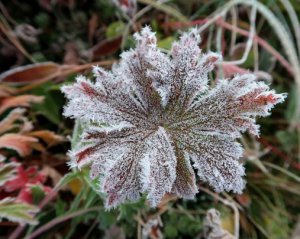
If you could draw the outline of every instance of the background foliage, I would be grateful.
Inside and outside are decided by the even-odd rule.
[[[216,0],[176,0],[170,1],[138,0],[136,9],[126,7],[126,1],[120,1],[118,6],[107,0],[83,1],[67,0],[9,1],[1,0],[0,5],[0,115],[0,218],[0,238],[91,238],[161,238],[205,238],[206,223],[205,219],[208,208],[216,208],[221,214],[221,229],[241,238],[299,238],[300,189],[299,184],[300,156],[300,99],[300,48],[299,27],[300,5],[297,0],[228,1]],[[96,191],[96,183],[89,180],[87,171],[72,171],[68,170],[66,153],[76,138],[76,126],[72,140],[74,122],[61,116],[65,100],[60,91],[60,85],[74,81],[74,76],[80,72],[88,75],[92,64],[109,68],[117,60],[120,52],[133,46],[132,33],[141,29],[146,23],[157,33],[159,47],[167,51],[180,32],[191,26],[199,25],[202,30],[202,47],[204,51],[221,51],[228,64],[219,67],[216,73],[219,77],[229,77],[235,72],[253,71],[260,79],[266,81],[279,92],[289,92],[285,103],[278,106],[270,117],[258,120],[262,126],[261,135],[258,139],[247,135],[241,140],[245,150],[243,161],[246,165],[247,188],[242,195],[226,194],[217,195],[205,185],[199,183],[200,192],[195,200],[185,201],[166,195],[164,202],[156,209],[150,209],[145,199],[133,204],[126,204],[115,210],[105,211],[103,207],[103,197]]]

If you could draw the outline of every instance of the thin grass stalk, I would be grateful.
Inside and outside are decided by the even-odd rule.
[[[178,11],[170,6],[168,5],[162,4],[167,1],[163,1],[147,0],[146,0],[136,0],[139,2],[147,5],[152,6],[152,7],[164,12],[168,15],[172,16],[182,22],[188,22],[188,19]]]
[[[223,28],[221,27],[217,27],[216,34],[216,48],[217,52],[222,52],[222,38]],[[224,74],[223,71],[223,67],[218,67],[218,74],[219,78],[223,78]]]
[[[253,41],[256,34],[256,22],[257,8],[255,3],[253,3],[250,16],[250,28],[248,40],[246,44],[246,47],[244,52],[242,58],[238,60],[232,61],[223,62],[223,64],[229,64],[240,65],[244,63],[247,59],[253,45]],[[251,1],[255,2],[257,1],[253,0]]]
[[[273,169],[275,169],[280,172],[284,174],[293,179],[299,183],[300,183],[300,177],[299,177],[295,174],[286,169],[284,169],[284,168],[268,162],[263,162],[263,164]]]
[[[298,91],[300,92],[300,66],[299,61],[294,44],[290,38],[286,30],[282,24],[270,10],[262,3],[251,0],[232,0],[226,4],[220,9],[213,13],[211,18],[202,25],[198,30],[201,32],[217,21],[221,17],[225,15],[231,8],[239,4],[249,5],[251,6],[256,5],[257,10],[263,15],[273,29],[282,45],[288,57],[290,62],[292,65],[294,70],[295,80],[297,84]]]
[[[297,87],[297,96],[300,96],[300,64],[299,59],[296,52],[296,48],[294,44],[287,31],[283,25],[269,8],[266,7],[263,3],[250,0],[232,0],[226,4],[220,9],[213,13],[211,18],[204,24],[198,29],[200,33],[212,24],[216,22],[219,18],[225,15],[230,9],[236,5],[240,4],[249,5],[251,6],[256,5],[257,9],[260,13],[268,22],[273,29],[285,51],[290,62],[293,68],[294,73],[294,77]],[[300,134],[300,129],[298,126],[300,119],[300,100],[297,98],[296,105],[296,111],[292,121],[291,128],[295,128],[298,130],[298,134]],[[298,150],[298,156],[300,159],[300,143],[299,141]]]
[[[231,34],[230,44],[230,48],[229,55],[231,56],[233,55],[234,47],[235,43],[236,45],[237,33],[234,31],[232,31]],[[231,9],[232,25],[236,27],[237,27],[238,17],[237,11],[236,7],[234,7]]]
[[[296,40],[298,51],[298,55],[300,58],[300,25],[297,14],[296,14],[295,10],[289,0],[280,0],[283,5],[285,8],[288,14],[292,24]]]

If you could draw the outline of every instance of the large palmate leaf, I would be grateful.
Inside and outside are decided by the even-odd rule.
[[[246,131],[255,135],[259,135],[259,128],[254,119],[258,116],[267,116],[274,105],[283,101],[286,94],[277,94],[264,83],[256,80],[253,74],[236,75],[232,80],[225,79],[219,80],[214,87],[210,86],[208,77],[214,66],[222,61],[222,57],[216,53],[203,54],[199,48],[200,38],[196,29],[182,35],[179,41],[172,45],[170,57],[157,49],[157,40],[150,28],[146,26],[140,34],[135,34],[137,47],[121,54],[120,64],[114,66],[110,72],[98,67],[94,67],[95,82],[83,76],[77,77],[77,82],[72,85],[66,85],[62,89],[69,101],[64,110],[65,116],[79,120],[86,125],[79,142],[71,152],[71,165],[79,168],[91,164],[91,177],[100,179],[100,190],[107,194],[106,207],[113,207],[127,200],[136,201],[145,192],[151,205],[156,207],[166,193],[173,193],[182,198],[193,198],[197,192],[194,168],[202,181],[207,182],[216,192],[229,191],[241,193],[244,187],[244,168],[239,160],[243,152],[241,145],[235,141]]]

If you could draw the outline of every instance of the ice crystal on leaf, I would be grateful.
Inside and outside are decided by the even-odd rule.
[[[214,87],[209,86],[208,75],[216,64],[222,62],[222,57],[218,54],[210,52],[204,55],[198,47],[200,39],[196,29],[182,35],[179,41],[173,44],[170,56],[161,52],[156,45],[156,37],[149,27],[145,27],[140,34],[135,34],[136,48],[123,53],[120,62],[109,71],[94,66],[95,81],[91,81],[80,75],[75,84],[61,88],[69,100],[64,112],[65,116],[77,119],[87,124],[81,138],[81,142],[71,153],[71,164],[80,168],[88,164],[91,165],[91,177],[100,179],[102,192],[107,194],[106,207],[114,207],[127,200],[135,201],[139,199],[141,193],[146,193],[151,206],[156,206],[166,193],[173,193],[183,198],[193,198],[197,191],[195,169],[200,179],[206,182],[218,192],[227,191],[241,192],[244,187],[244,168],[238,160],[243,152],[241,145],[236,140],[246,131],[258,136],[259,129],[255,122],[255,116],[267,116],[274,105],[284,100],[285,94],[277,94],[263,82],[258,82],[252,74],[237,75],[232,79],[218,80]]]

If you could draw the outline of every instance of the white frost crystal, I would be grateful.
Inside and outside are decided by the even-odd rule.
[[[255,116],[267,116],[274,105],[283,101],[286,94],[277,94],[262,82],[258,82],[252,74],[237,75],[232,79],[219,80],[213,88],[208,83],[208,73],[213,70],[214,65],[222,61],[222,57],[215,53],[202,54],[199,48],[200,37],[195,29],[183,34],[178,42],[174,43],[169,56],[161,52],[156,45],[156,37],[149,27],[145,27],[140,34],[134,34],[137,44],[136,48],[123,53],[120,61],[110,72],[98,67],[94,68],[95,81],[88,80],[83,76],[79,76],[75,84],[63,86],[62,90],[69,100],[64,112],[65,116],[80,120],[88,125],[82,135],[80,145],[70,153],[72,164],[80,168],[88,164],[91,165],[91,178],[99,178],[101,185],[100,191],[107,193],[106,208],[114,207],[127,200],[135,201],[139,199],[141,193],[147,193],[151,206],[156,206],[166,193],[173,193],[183,198],[193,198],[197,192],[195,168],[200,179],[213,187],[217,192],[228,191],[241,192],[244,187],[244,168],[238,161],[243,152],[241,145],[235,141],[247,130],[256,136],[260,132],[255,122]]]

